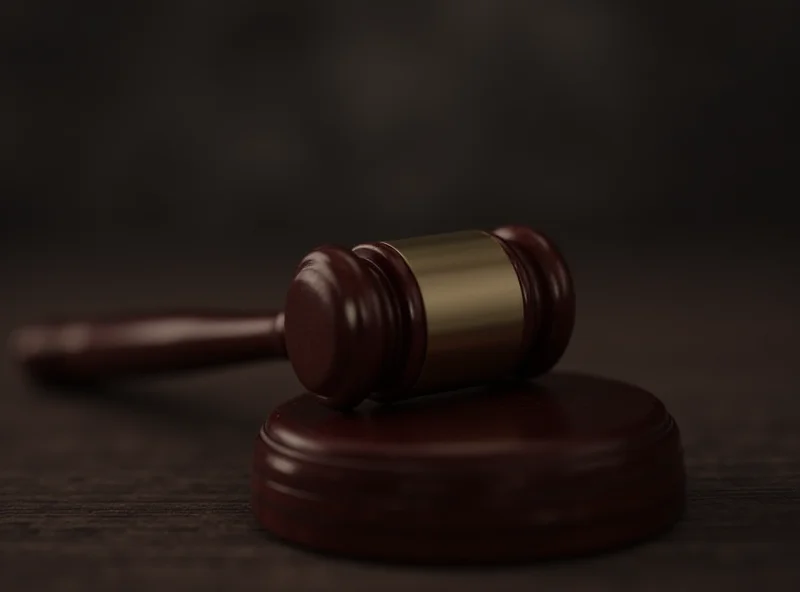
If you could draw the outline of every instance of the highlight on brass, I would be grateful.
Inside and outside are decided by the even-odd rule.
[[[415,388],[425,390],[475,382],[502,375],[511,370],[517,358],[524,324],[523,298],[519,280],[506,252],[494,237],[482,231],[459,232],[393,241],[386,243],[400,254],[414,274],[421,293],[427,322],[427,350],[424,364]]]

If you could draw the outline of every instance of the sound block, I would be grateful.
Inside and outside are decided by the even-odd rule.
[[[571,373],[553,373],[534,382],[419,398],[391,406],[366,405],[346,414],[326,408],[310,395],[299,396],[274,409],[256,440],[252,489],[253,511],[263,527],[281,539],[320,551],[367,559],[433,563],[473,563],[503,562],[572,556],[605,550],[643,540],[667,529],[682,515],[685,497],[685,470],[678,426],[658,398],[640,388],[613,380]]]

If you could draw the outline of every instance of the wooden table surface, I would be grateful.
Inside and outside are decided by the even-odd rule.
[[[800,390],[798,320],[800,293],[795,252],[767,247],[756,252],[732,241],[691,247],[595,249],[585,244],[566,245],[578,287],[579,313],[575,336],[561,367],[628,380],[653,390],[666,404],[682,428],[689,476],[688,513],[675,529],[656,541],[602,556],[524,566],[489,569],[390,566],[327,557],[281,544],[258,529],[249,510],[249,461],[257,429],[272,407],[301,390],[285,362],[269,363],[131,386],[101,400],[85,396],[53,396],[27,386],[10,363],[0,373],[0,590],[216,589],[428,591],[575,590],[800,589]],[[0,328],[5,336],[14,326],[51,312],[88,313],[179,305],[258,307],[278,305],[292,266],[306,250],[301,247],[271,259],[243,253],[211,253],[186,249],[180,253],[60,252],[5,256],[0,292]]]

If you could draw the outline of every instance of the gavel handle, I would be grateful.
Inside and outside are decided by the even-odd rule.
[[[181,312],[117,316],[85,320],[58,321],[22,327],[13,334],[10,345],[12,354],[32,379],[54,385],[97,384],[197,369],[218,367],[252,361],[286,357],[283,329],[283,314],[279,312],[251,313],[210,311],[200,312]]]

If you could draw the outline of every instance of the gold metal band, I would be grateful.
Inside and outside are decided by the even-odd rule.
[[[524,323],[523,295],[518,277],[503,247],[492,235],[481,231],[466,231],[394,241],[386,243],[402,256],[416,278],[421,293],[427,324],[427,349],[424,363],[414,390],[447,389],[499,377],[510,371],[518,358]]]

